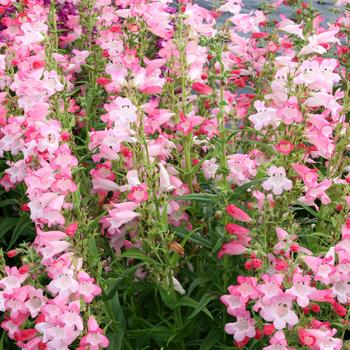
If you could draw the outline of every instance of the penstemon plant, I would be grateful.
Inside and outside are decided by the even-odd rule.
[[[209,10],[194,1],[124,0],[0,0],[0,8],[0,232],[0,294],[1,328],[0,349],[52,350],[191,349],[340,350],[350,348],[350,126],[350,0],[337,0],[333,10],[334,21],[326,22],[310,2],[276,0],[261,5],[259,10],[248,11],[241,0],[216,1]]]

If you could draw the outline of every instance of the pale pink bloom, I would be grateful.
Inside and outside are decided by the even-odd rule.
[[[316,169],[311,169],[301,164],[293,164],[292,167],[295,172],[300,176],[305,184],[307,188],[313,187],[318,184],[317,183],[318,175]]]
[[[285,335],[283,331],[279,330],[270,338],[270,346],[264,347],[263,350],[292,350],[292,348],[289,348],[288,345]]]
[[[128,223],[140,215],[134,211],[139,205],[133,202],[125,202],[118,204],[114,204],[114,209],[108,210],[108,216],[104,217],[101,222],[108,227],[108,231],[109,235],[113,235],[119,232],[120,228],[127,223]]]
[[[31,211],[30,217],[33,221],[47,223],[49,227],[51,227],[56,224],[63,225],[65,221],[64,217],[61,212],[63,207],[64,201],[64,196],[49,192],[47,193],[41,194],[31,200],[28,205]]]
[[[227,307],[227,313],[230,315],[234,316],[238,314],[240,310],[245,309],[245,302],[241,300],[241,296],[240,292],[239,292],[233,288],[229,288],[229,293],[231,294],[221,296],[220,299],[223,304]]]
[[[344,6],[348,4],[350,4],[350,0],[338,0],[335,4],[335,6]]]
[[[74,303],[69,304],[68,306],[63,312],[60,316],[58,321],[65,329],[68,334],[68,338],[72,338],[72,340],[76,338],[81,332],[84,328],[82,319],[80,315],[80,306],[76,303],[72,302]],[[70,336],[70,333],[74,333],[72,334]]]
[[[259,24],[265,21],[265,17],[261,11],[256,11],[248,14],[236,14],[232,17],[230,19],[232,22],[236,27],[236,31],[243,32],[243,33],[256,32],[260,32]]]
[[[67,237],[66,233],[59,231],[43,231],[37,226],[37,235],[34,242],[34,246],[36,250],[42,257],[42,263],[46,265],[50,263],[54,258],[56,256],[66,251],[71,245],[66,239]]]
[[[225,255],[240,255],[244,253],[247,249],[248,244],[249,246],[250,239],[248,239],[243,237],[236,240],[232,240],[228,242],[223,244],[218,254],[218,258],[220,259],[221,258]]]
[[[198,35],[202,35],[207,37],[211,37],[216,34],[216,29],[214,29],[215,24],[215,20],[212,14],[209,10],[202,7],[195,3],[193,4],[189,2],[186,5],[186,9],[184,13],[186,17],[184,23],[190,27],[190,37],[198,37]]]
[[[297,302],[299,306],[303,308],[308,306],[310,302],[310,298],[312,298],[313,293],[317,292],[316,288],[310,286],[311,279],[312,278],[308,275],[303,276],[303,275],[299,273],[295,273],[293,276],[293,283],[292,287],[286,290],[286,293],[295,297]]]
[[[217,171],[219,167],[215,158],[211,158],[210,160],[206,160],[202,163],[202,167],[201,165],[204,175],[204,176],[207,180],[210,179],[214,179],[216,175]]]
[[[290,34],[293,34],[301,38],[302,39],[304,39],[303,32],[303,28],[301,28],[302,24],[297,24],[291,20],[287,19],[284,15],[281,15],[281,20],[278,25],[278,28],[283,31]]]
[[[171,184],[171,183],[169,175],[162,163],[158,163],[159,171],[159,176],[160,176],[159,180],[160,188],[161,192],[167,192],[171,191],[176,188]]]
[[[254,127],[258,132],[269,125],[272,125],[275,129],[280,124],[280,120],[277,116],[276,114],[277,110],[271,107],[267,107],[265,106],[265,102],[256,100],[254,103],[254,106],[257,111],[257,113],[248,117],[249,120],[254,124]]]
[[[47,299],[43,294],[43,290],[41,289],[37,289],[31,286],[29,286],[27,291],[28,295],[28,299],[26,300],[25,305],[28,310],[30,313],[32,318],[34,318],[38,315],[41,310],[42,306],[46,304]]]
[[[62,83],[60,82],[60,78],[56,71],[54,70],[50,70],[52,71],[45,71],[44,73],[44,77],[43,82],[48,94],[48,96],[51,96],[58,92],[62,91],[64,87]]]
[[[287,179],[285,169],[282,167],[271,166],[268,170],[267,173],[269,175],[269,179],[265,181],[264,181],[262,185],[264,189],[268,191],[271,190],[276,195],[280,195],[284,192],[282,191],[287,191],[291,190],[293,185],[291,180]]]
[[[329,85],[329,89],[331,92],[331,87],[332,89],[334,83],[340,82],[340,78],[339,74],[333,72],[336,67],[337,67],[338,63],[339,62],[335,59],[331,58],[329,59],[325,59],[321,62],[320,67],[321,74],[323,79],[331,85]]]
[[[310,60],[307,60],[303,61],[297,72],[297,74],[293,80],[295,84],[304,84],[309,85],[313,83],[319,79],[321,73],[320,72],[319,64],[316,60],[308,61]]]
[[[125,79],[127,75],[127,70],[125,66],[123,64],[119,63],[113,64],[109,63],[106,67],[106,73],[110,75],[114,84],[115,84],[116,89],[123,85],[126,81]]]
[[[277,110],[277,117],[281,119],[285,125],[290,125],[293,123],[301,123],[303,119],[302,113],[299,109],[298,105],[298,101],[296,97],[295,96],[291,96],[285,103],[283,107],[283,108]]]
[[[314,206],[318,211],[319,207],[315,204],[316,199],[320,199],[322,204],[327,205],[331,203],[331,201],[330,197],[326,194],[326,190],[331,187],[332,183],[330,180],[326,179],[321,182],[316,184],[312,187],[308,189],[304,196],[300,197],[299,201],[306,204],[310,206]]]
[[[25,300],[27,299],[27,286],[23,287],[13,289],[13,290],[11,294],[8,293],[4,294],[4,295],[6,299],[4,304],[6,309],[9,313],[12,320],[19,323],[21,316],[27,314],[28,310],[25,304]]]
[[[334,259],[330,257],[322,259],[317,257],[309,256],[304,256],[303,259],[306,264],[313,271],[315,275],[314,279],[316,280],[314,281],[320,281],[328,286],[331,282],[332,278],[335,271],[334,263]]]
[[[165,12],[166,7],[166,3],[157,2],[153,3],[149,3],[147,7],[141,12],[148,26],[150,31],[157,36],[162,38],[168,40],[172,38],[174,30],[170,23],[171,19],[169,13]]]
[[[27,272],[22,272],[19,268],[18,270],[16,266],[11,268],[7,266],[5,266],[5,271],[7,275],[7,276],[1,279],[0,282],[0,287],[5,291],[9,293],[12,293],[13,289],[18,288],[20,287],[22,283],[26,280],[29,275]]]
[[[128,98],[123,98],[119,96],[111,103],[103,106],[108,111],[107,115],[101,117],[102,120],[106,122],[110,121],[113,122],[116,127],[121,128],[129,128],[131,123],[136,122],[137,118],[137,110],[135,106],[131,102]]]
[[[37,126],[40,133],[41,137],[38,141],[37,147],[40,152],[43,152],[47,150],[49,153],[53,153],[58,149],[60,140],[61,140],[61,128],[60,123],[56,120],[50,120],[49,122],[43,123],[38,123]]]
[[[308,44],[306,45],[300,50],[299,55],[307,55],[312,53],[316,53],[321,55],[328,51],[324,47],[318,43],[317,36],[315,35],[310,35],[308,39]]]
[[[222,12],[229,12],[235,15],[239,13],[240,12],[243,5],[243,1],[241,0],[228,0],[227,2],[220,6],[217,10],[217,11]]]
[[[1,323],[1,327],[7,332],[8,336],[12,339],[14,339],[15,335],[15,333],[19,332],[20,330],[19,326],[15,322],[10,319],[6,319]]]
[[[307,331],[308,335],[313,337],[314,338],[316,342],[311,348],[313,350],[341,350],[343,344],[342,340],[337,338],[333,337],[336,333],[336,329],[330,329],[325,327],[321,327],[317,329],[307,329]]]
[[[299,320],[297,315],[292,309],[292,303],[293,297],[286,294],[282,294],[272,299],[266,304],[261,304],[262,307],[260,311],[260,315],[268,322],[273,322],[275,328],[279,330],[287,327],[287,326],[293,326],[297,324]]]
[[[86,303],[89,303],[93,300],[95,296],[100,295],[102,291],[100,287],[99,286],[95,284],[95,280],[88,275],[87,273],[83,272],[79,272],[78,275],[79,288],[78,292],[79,294]]]
[[[229,156],[228,155],[227,163],[230,172],[229,179],[233,181],[234,184],[240,186],[248,182],[256,176],[257,170],[256,171],[257,166],[257,162],[249,157],[248,155],[244,154],[234,154]]]
[[[340,282],[335,282],[331,288],[332,292],[332,296],[337,299],[340,303],[344,304],[348,304],[350,301],[350,283],[348,280],[347,282],[343,281],[338,281]]]
[[[79,284],[77,280],[72,276],[68,274],[60,274],[48,284],[47,288],[49,292],[55,296],[57,295],[64,300],[67,300],[71,294],[78,292],[79,288]]]
[[[80,342],[80,346],[88,347],[91,350],[98,350],[102,348],[106,348],[109,346],[109,342],[108,338],[103,335],[103,331],[102,330],[98,325],[94,317],[90,316],[88,322],[88,334],[83,337]]]
[[[23,33],[23,35],[15,37],[16,42],[20,43],[24,45],[29,45],[41,42],[44,38],[44,36],[38,31],[34,30],[31,24],[27,22],[21,25],[21,29]]]
[[[284,275],[280,274],[275,274],[271,276],[265,274],[261,277],[264,282],[263,284],[259,284],[256,288],[262,296],[261,300],[263,304],[268,304],[270,300],[282,294],[283,292],[281,288],[281,285],[283,281],[284,277]]]
[[[131,189],[131,191],[127,196],[128,200],[133,201],[138,204],[142,202],[147,201],[148,197],[147,189],[147,185],[144,183],[137,186],[133,186]]]
[[[250,300],[254,300],[258,298],[259,294],[257,287],[257,279],[254,277],[250,277],[238,276],[237,280],[238,284],[239,285],[231,286],[228,289],[230,293],[234,290],[238,292],[240,294],[240,298],[242,302],[246,303]]]
[[[347,238],[343,239],[335,245],[335,252],[337,253],[338,257],[340,263],[347,262],[349,258],[348,259],[350,252],[350,238]]]
[[[88,57],[91,53],[87,50],[79,51],[81,50],[73,49],[72,52],[74,56],[70,61],[70,63],[68,68],[68,72],[72,73],[72,72],[76,73],[80,73],[81,71],[81,65],[87,64],[86,63],[87,56]]]
[[[225,326],[225,332],[229,334],[233,334],[234,339],[236,342],[240,342],[244,340],[246,337],[251,338],[253,338],[256,334],[255,326],[255,322],[251,317],[249,312],[247,311],[243,311],[237,315],[236,316],[237,318],[236,322],[231,323],[227,323]]]
[[[317,41],[319,43],[335,43],[340,44],[340,41],[336,36],[339,32],[340,29],[339,26],[333,25],[331,29],[330,30],[321,32],[316,35]]]
[[[15,184],[24,180],[27,174],[27,169],[26,171],[27,166],[24,160],[20,160],[16,162],[7,161],[7,165],[10,167],[5,170],[5,173],[9,175],[9,179],[12,184]]]

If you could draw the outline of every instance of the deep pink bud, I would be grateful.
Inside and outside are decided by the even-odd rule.
[[[78,224],[76,223],[71,223],[73,224],[69,224],[66,229],[65,232],[67,235],[73,237],[77,230],[78,226]]]
[[[229,204],[226,208],[226,211],[230,216],[239,221],[245,222],[249,222],[251,221],[251,217],[246,213],[242,210],[233,204]]]

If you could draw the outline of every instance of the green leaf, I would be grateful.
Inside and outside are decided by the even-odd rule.
[[[33,224],[29,220],[27,216],[22,216],[18,221],[15,227],[14,231],[12,235],[11,240],[8,246],[8,249],[10,249],[20,236],[22,234],[27,230],[28,226],[30,226]]]
[[[202,341],[199,350],[211,350],[216,343],[222,338],[222,331],[221,331],[217,329],[211,329],[210,331],[204,339]]]
[[[99,259],[99,255],[96,243],[96,240],[94,236],[93,236],[88,239],[87,247],[88,245],[88,263],[91,268],[97,266],[97,263]]]
[[[6,217],[0,219],[0,239],[2,239],[6,234],[8,232],[14,227],[19,220],[19,218],[17,217]]]
[[[192,193],[186,195],[170,197],[170,200],[183,200],[196,201],[213,204],[213,203],[217,202],[218,196],[214,194],[208,193]]]
[[[150,257],[149,257],[143,253],[139,250],[134,248],[131,248],[122,253],[120,257],[123,258],[129,258],[136,259],[140,260],[149,265],[153,266],[157,265],[157,262],[153,259]]]
[[[248,189],[252,187],[265,180],[266,180],[266,177],[261,177],[263,178],[257,178],[247,183],[235,188],[233,192],[233,197],[236,198],[236,197],[238,198],[240,197],[247,192]]]
[[[203,237],[197,232],[193,231],[189,231],[179,227],[173,227],[172,229],[178,237],[180,237],[193,242],[197,244],[205,246],[207,248],[211,249],[212,247],[211,241]]]
[[[4,331],[1,337],[0,344],[0,350],[4,350],[4,343],[3,345],[5,333]]]
[[[125,318],[119,300],[119,295],[117,291],[111,300],[105,302],[106,308],[110,318],[117,322],[116,330],[113,334],[107,333],[111,343],[108,349],[113,350],[118,350],[122,349],[123,338],[124,336],[126,323]]]
[[[134,272],[143,264],[137,264],[132,266],[125,271],[116,278],[107,280],[106,283],[109,285],[108,290],[104,296],[103,297],[104,300],[108,300],[112,298],[116,292],[120,283],[121,282],[129,275],[136,273]]]
[[[319,214],[314,210],[310,207],[303,203],[297,202],[298,206],[301,206],[299,207],[292,207],[293,210],[300,210],[304,209],[305,210],[315,217],[318,218],[319,216]]]
[[[198,314],[203,311],[209,318],[213,319],[213,317],[210,312],[207,308],[206,306],[213,300],[217,299],[217,297],[212,295],[206,294],[205,293],[199,302],[198,302],[192,298],[186,296],[182,298],[178,304],[176,305],[181,306],[187,306],[195,309],[187,318],[188,320],[193,318]]]
[[[17,205],[18,203],[18,201],[14,199],[8,199],[0,201],[0,207],[4,207],[10,205]]]

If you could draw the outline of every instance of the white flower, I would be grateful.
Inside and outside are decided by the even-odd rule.
[[[273,166],[269,168],[267,172],[269,176],[268,180],[264,181],[262,185],[264,189],[268,191],[271,190],[276,195],[280,195],[285,191],[283,190],[288,191],[292,189],[292,181],[286,178],[286,173],[284,167],[279,167]]]

